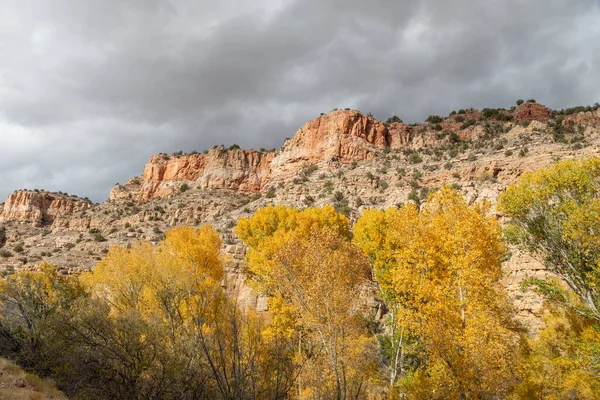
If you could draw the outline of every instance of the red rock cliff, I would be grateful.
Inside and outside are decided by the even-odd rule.
[[[51,193],[40,191],[40,192],[24,190],[13,192],[7,199],[0,215],[0,222],[9,220],[32,223],[36,225],[51,224],[58,216],[70,214],[74,212],[84,210],[90,207],[90,203],[81,199],[64,195]]]
[[[289,175],[299,170],[302,165],[324,161],[338,161],[344,163],[369,159],[378,151],[391,145],[392,139],[385,125],[381,122],[352,110],[338,110],[310,121],[300,128],[293,138],[285,143],[280,153],[273,161],[272,171],[279,175]]]
[[[517,107],[514,113],[514,119],[517,121],[535,121],[545,122],[550,119],[550,112],[548,108],[538,103],[526,102]]]
[[[154,155],[146,166],[141,178],[133,178],[125,184],[115,186],[111,192],[110,199],[129,198],[142,200],[169,195],[180,188],[183,184],[204,189],[227,189],[248,193],[256,193],[264,189],[274,175],[280,177],[297,173],[305,164],[331,160],[343,162],[360,161],[370,158],[377,152],[392,144],[399,146],[412,139],[412,129],[402,124],[396,124],[391,134],[384,124],[370,117],[365,116],[356,111],[340,110],[309,121],[287,142],[279,153],[236,149],[229,150],[222,147],[215,147],[206,154],[193,154],[178,156]]]
[[[194,154],[179,156],[168,156],[156,155],[152,157],[145,168],[139,183],[140,187],[132,197],[143,200],[168,195],[180,188],[183,183],[206,189],[229,189],[242,192],[257,192],[261,190],[269,177],[270,165],[275,153],[236,149],[228,150],[222,147],[215,147],[206,154]],[[123,186],[116,186],[111,193],[111,199],[127,197]],[[136,186],[129,181],[127,186]]]

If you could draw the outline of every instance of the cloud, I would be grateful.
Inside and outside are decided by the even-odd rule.
[[[597,1],[519,0],[479,2],[453,0],[449,1],[383,0],[368,2],[357,0],[221,1],[217,2],[182,0],[81,1],[5,0],[0,15],[0,165],[0,199],[16,189],[26,187],[71,192],[100,201],[106,198],[112,185],[140,173],[149,156],[162,151],[201,150],[216,144],[237,144],[254,148],[278,146],[307,120],[337,107],[354,107],[383,119],[395,113],[410,122],[422,121],[429,114],[444,114],[462,107],[511,106],[516,98],[535,98],[553,108],[595,103],[600,97],[600,9]]]

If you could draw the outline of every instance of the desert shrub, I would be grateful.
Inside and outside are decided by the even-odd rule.
[[[416,152],[413,153],[412,152],[408,158],[408,162],[411,164],[417,164],[423,162],[423,158]]]
[[[9,250],[5,249],[0,249],[0,257],[5,258],[9,258],[13,256],[13,255]]]
[[[388,118],[385,123],[388,124],[395,123],[395,122],[399,123],[403,123],[403,122],[398,116],[394,115],[394,116]]]
[[[432,124],[435,124],[443,122],[443,118],[437,115],[430,115],[426,120],[426,122],[428,122]]]
[[[306,195],[303,201],[306,206],[312,206],[315,202],[315,200],[313,196],[309,195]]]
[[[460,129],[466,129],[476,124],[476,121],[472,119],[469,120],[465,122],[461,125]]]

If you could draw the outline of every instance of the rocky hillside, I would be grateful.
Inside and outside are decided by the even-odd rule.
[[[600,154],[600,111],[597,106],[554,111],[534,102],[526,102],[510,109],[456,110],[447,117],[431,116],[422,124],[405,125],[397,116],[382,122],[353,110],[335,110],[308,122],[277,151],[243,150],[234,145],[229,148],[215,147],[203,153],[160,154],[150,158],[141,175],[113,188],[107,201],[99,205],[67,194],[22,190],[12,193],[0,208],[0,268],[5,274],[20,268],[35,268],[42,260],[61,266],[65,275],[90,268],[115,244],[123,245],[136,240],[159,241],[170,226],[212,224],[223,234],[224,252],[230,255],[227,283],[229,289],[238,293],[241,301],[260,310],[266,309],[266,300],[246,287],[243,272],[244,249],[232,231],[237,219],[270,204],[283,204],[296,207],[319,206],[330,203],[354,220],[366,207],[393,207],[408,201],[421,203],[429,191],[447,183],[462,191],[470,203],[485,199],[495,203],[500,192],[525,172],[549,165],[560,159],[585,157]],[[542,302],[532,294],[519,292],[517,283],[526,276],[546,275],[540,264],[515,250],[506,263],[506,283],[523,318],[534,330]]]

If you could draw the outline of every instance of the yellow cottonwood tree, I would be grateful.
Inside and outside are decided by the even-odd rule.
[[[356,301],[364,284],[370,279],[370,265],[360,250],[350,242],[349,224],[346,217],[336,213],[333,207],[316,208],[299,211],[280,206],[259,210],[252,218],[240,220],[237,230],[240,237],[249,247],[247,259],[249,272],[254,284],[279,298],[285,299],[286,305],[278,304],[277,312],[295,312],[299,327],[298,344],[299,352],[308,357],[314,372],[318,369],[319,374],[313,375],[308,367],[300,380],[299,396],[305,398],[326,398],[330,396],[340,399],[364,395],[364,389],[372,371],[366,355],[370,340],[365,340],[365,330],[360,320]],[[356,364],[360,358],[361,366]],[[359,352],[364,358],[358,357]]]
[[[247,271],[250,275],[252,284],[260,290],[268,291],[273,283],[272,271],[274,266],[274,255],[280,248],[282,244],[289,240],[292,236],[303,237],[308,237],[312,230],[326,228],[345,238],[350,238],[349,221],[345,216],[337,213],[333,207],[327,206],[320,208],[312,208],[301,211],[284,206],[270,207],[258,210],[252,217],[240,219],[235,229],[240,238],[249,248],[247,259],[249,267]]]
[[[355,240],[372,260],[376,277],[391,308],[397,311],[396,325],[418,336],[426,351],[422,366],[414,372],[408,386],[415,398],[477,398],[507,393],[513,383],[514,347],[517,338],[510,328],[506,297],[497,285],[501,275],[501,257],[506,253],[500,237],[500,226],[489,213],[489,204],[477,204],[469,207],[459,193],[447,186],[430,196],[422,212],[413,205],[407,205],[398,210],[368,211],[356,224]]]
[[[91,273],[86,274],[82,279],[95,298],[108,304],[113,318],[106,323],[108,332],[121,333],[120,321],[132,321],[129,325],[137,328],[127,334],[132,350],[145,363],[128,363],[124,367],[117,365],[114,370],[123,370],[128,382],[146,382],[140,377],[153,378],[143,384],[137,384],[143,391],[135,396],[174,396],[174,394],[157,394],[149,390],[157,390],[166,385],[182,391],[178,396],[196,398],[236,398],[257,397],[280,398],[291,388],[294,376],[291,347],[275,341],[272,336],[262,333],[263,321],[251,312],[242,312],[234,299],[229,298],[221,286],[223,268],[220,253],[221,241],[218,233],[208,226],[197,229],[190,227],[179,227],[166,233],[166,239],[157,245],[141,242],[129,248],[114,247]],[[78,318],[78,326],[94,338],[93,320]],[[167,370],[163,375],[175,381],[164,381],[152,375]],[[126,351],[121,360],[135,356]],[[93,348],[101,347],[99,341],[94,341]],[[119,396],[133,396],[132,392],[125,392]],[[137,347],[142,342],[142,349],[151,349],[142,351]]]
[[[592,319],[586,318],[568,308],[558,307],[550,302],[548,312],[543,318],[545,326],[537,337],[528,339],[526,348],[519,363],[519,367],[524,378],[517,387],[511,398],[517,399],[554,400],[575,398],[585,400],[597,399],[600,392],[600,334],[594,326]]]

